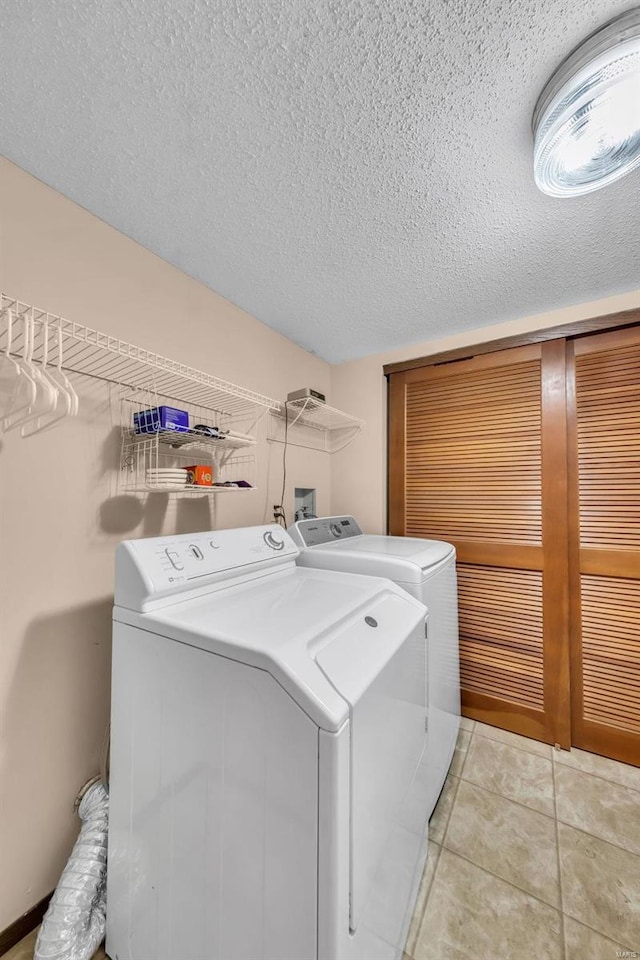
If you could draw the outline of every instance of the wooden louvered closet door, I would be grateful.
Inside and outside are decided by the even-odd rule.
[[[569,378],[570,512],[575,518],[572,525],[571,576],[571,646],[572,740],[576,746],[640,765],[640,331],[638,327],[582,338],[570,343]]]
[[[565,341],[553,341],[391,375],[389,399],[389,533],[453,541],[458,557],[462,701],[465,714],[532,737],[569,746],[567,517]]]

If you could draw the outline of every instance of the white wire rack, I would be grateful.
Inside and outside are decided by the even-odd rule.
[[[216,460],[210,452],[197,447],[186,453],[184,447],[175,450],[169,445],[164,445],[152,436],[138,441],[123,440],[122,452],[120,492],[125,493],[151,493],[176,494],[182,497],[193,497],[255,491],[256,458],[252,455],[235,456],[229,459]],[[209,485],[189,484],[177,479],[178,472],[188,475],[187,468],[195,466],[209,466],[213,483]],[[161,472],[171,470],[171,474],[166,480],[167,475]]]
[[[156,429],[158,422],[156,417],[154,427],[145,427],[143,432],[134,426],[135,415],[166,403],[167,398],[137,390],[133,395],[123,397],[121,403],[122,442],[120,465],[120,491],[126,493],[163,492],[189,497],[256,489],[256,438],[234,430],[238,420],[243,427],[245,419],[219,414],[214,416],[204,407],[189,406],[190,428],[185,430]],[[186,485],[175,477],[188,467],[197,465],[210,467],[213,485]],[[223,435],[219,434],[222,430],[230,431]]]
[[[272,411],[270,431],[268,439],[273,442],[284,442],[286,429],[287,442],[293,445],[334,453],[348,445],[363,428],[364,421],[352,415],[311,398],[301,398],[296,400],[279,403],[277,411]]]
[[[36,330],[40,328],[61,334],[61,338],[51,337],[48,362],[54,367],[58,361],[58,352],[62,352],[62,367],[65,371],[97,378],[133,389],[144,389],[185,404],[200,406],[235,419],[256,420],[268,410],[277,410],[280,405],[278,401],[129,343],[20,301],[3,293],[0,302],[0,318],[5,310],[10,310],[18,321],[28,318]],[[10,352],[13,357],[24,357],[25,341],[22,322],[14,323],[15,329]],[[42,363],[42,339],[36,335],[33,354],[34,364]],[[0,353],[7,350],[7,325],[0,321]]]

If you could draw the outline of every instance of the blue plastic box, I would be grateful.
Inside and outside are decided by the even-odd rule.
[[[189,430],[189,415],[187,411],[163,405],[158,407],[135,412],[133,417],[135,432],[139,434],[148,433],[156,433],[162,431],[168,431],[185,432]]]

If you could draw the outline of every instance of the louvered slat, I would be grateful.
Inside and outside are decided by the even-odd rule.
[[[576,394],[580,525],[581,547],[604,546],[640,550],[640,480],[633,481],[639,476],[640,460],[640,343],[627,342],[616,348],[578,355],[576,359]],[[610,487],[619,492],[614,498],[611,494]]]
[[[622,580],[604,577],[581,576],[582,617],[583,701],[584,719],[640,734],[640,580]]]
[[[540,360],[531,360],[494,369],[483,369],[407,384],[406,400],[406,535],[517,544],[539,544],[541,540],[541,442],[540,433],[541,409]]]
[[[574,653],[573,680],[574,741],[577,746],[636,763],[640,762],[640,331],[628,329],[575,343],[576,475],[580,541],[577,601],[580,617]]]
[[[505,568],[458,564],[460,646],[461,652],[461,681],[464,689],[518,703],[537,710],[543,710],[543,642],[542,573],[537,571],[515,571]]]

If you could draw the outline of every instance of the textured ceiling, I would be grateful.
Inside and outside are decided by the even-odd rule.
[[[581,38],[631,4],[625,0],[154,0],[0,0],[0,153],[292,339],[333,362],[629,289],[638,282],[638,174],[582,199],[558,200],[540,195],[532,179],[530,119],[537,95],[554,68]]]

